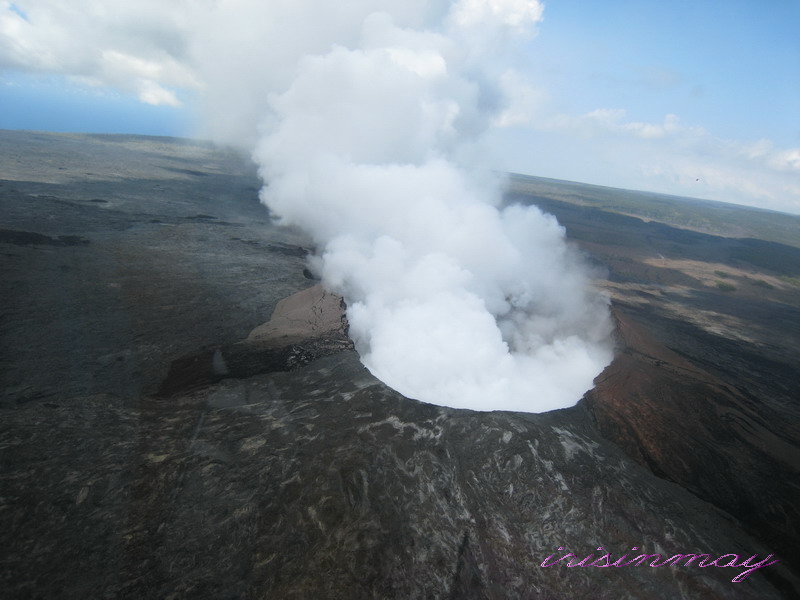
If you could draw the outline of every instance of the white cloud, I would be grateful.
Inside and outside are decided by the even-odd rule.
[[[134,95],[146,103],[178,105],[174,88],[196,88],[198,84],[191,65],[187,62],[186,49],[191,3],[185,1],[165,2],[143,0],[131,3],[118,0],[79,0],[67,3],[56,0],[21,0],[14,3],[26,15],[25,19],[5,1],[0,6],[0,67],[34,72],[62,74],[79,77],[92,84],[109,86]]]
[[[488,24],[497,24],[515,29],[522,30],[542,20],[544,7],[542,3],[536,0],[458,0],[454,5],[451,13],[453,20],[458,26],[467,28],[478,27],[486,28]]]
[[[151,80],[142,80],[138,86],[138,95],[139,100],[145,103],[153,105],[157,105],[180,106],[181,104],[174,92],[168,90]]]
[[[543,91],[535,87],[529,82],[517,70],[509,69],[500,76],[500,86],[506,100],[505,108],[497,116],[492,123],[495,127],[506,127],[530,124],[541,109],[547,97]]]
[[[631,136],[643,139],[659,139],[671,136],[696,137],[708,136],[706,132],[700,127],[689,127],[682,124],[678,116],[673,114],[667,114],[661,123],[651,123],[627,120],[627,111],[623,109],[598,108],[582,115],[574,116],[563,114],[557,114],[550,116],[541,114],[530,120],[532,129],[568,132],[583,137],[594,137],[607,135],[620,136]]]
[[[676,114],[668,114],[659,122],[646,122],[629,119],[626,110],[618,108],[599,108],[580,115],[565,114],[556,110],[542,93],[524,104],[529,110],[522,119],[508,120],[509,131],[504,134],[491,134],[499,167],[513,171],[620,187],[711,199],[800,214],[800,148],[777,148],[769,139],[750,142],[722,139],[700,126],[685,124]],[[521,89],[526,89],[523,80],[513,83]]]
[[[778,170],[790,172],[800,173],[800,148],[796,148],[785,150],[779,150],[768,153],[766,159],[768,164],[772,167]]]

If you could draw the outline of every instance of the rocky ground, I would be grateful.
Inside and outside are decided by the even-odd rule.
[[[585,400],[573,408],[545,414],[479,413],[433,406],[405,398],[378,382],[362,367],[344,334],[340,302],[313,289],[278,305],[279,301],[316,284],[303,269],[310,244],[301,234],[275,225],[257,199],[258,180],[242,158],[204,145],[169,139],[0,132],[0,299],[3,372],[0,432],[0,583],[9,598],[789,598],[800,589],[789,555],[796,525],[792,469],[796,470],[791,357],[731,338],[708,357],[707,331],[637,299],[639,288],[614,293],[621,352]],[[744,569],[709,567],[541,568],[540,563],[563,546],[582,558],[602,545],[615,559],[637,547],[648,553],[777,554],[781,563],[757,571],[741,584],[730,580]],[[612,263],[608,287],[646,284],[617,281]],[[699,340],[680,341],[697,330]]]
[[[732,237],[723,218],[715,226],[718,236],[603,210],[604,202],[581,204],[538,195],[544,182],[517,180],[515,184],[520,202],[533,202],[557,216],[575,242],[607,271],[602,284],[611,295],[622,349],[614,363],[597,379],[586,399],[602,433],[655,474],[675,482],[736,517],[751,532],[800,569],[800,324],[800,218],[754,210],[754,219],[785,237],[793,225],[795,246],[762,239]],[[609,193],[597,188],[583,191],[589,196]],[[729,228],[740,234],[739,214]],[[737,214],[748,209],[731,207]]]

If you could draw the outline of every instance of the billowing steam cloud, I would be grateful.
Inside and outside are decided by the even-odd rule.
[[[475,165],[474,141],[502,108],[496,69],[505,38],[521,33],[541,16],[540,4],[524,0],[466,0],[447,6],[398,9],[388,2],[377,12],[372,2],[352,11],[330,31],[339,36],[320,42],[318,31],[309,32],[312,44],[295,43],[296,55],[288,58],[288,75],[269,90],[254,154],[266,183],[261,199],[284,220],[309,231],[323,248],[316,265],[325,282],[347,298],[351,333],[366,366],[388,385],[411,397],[456,407],[541,411],[573,405],[611,358],[606,341],[609,329],[605,303],[589,292],[584,269],[567,249],[558,223],[535,209],[516,207],[498,209],[499,185]],[[304,10],[292,11],[287,32],[303,31]]]
[[[573,405],[611,358],[607,302],[590,290],[585,268],[565,244],[563,232],[554,219],[534,208],[500,207],[501,181],[487,174],[489,165],[480,164],[479,137],[502,112],[501,67],[513,36],[524,35],[541,17],[542,6],[534,0],[458,0],[454,3],[366,0],[341,3],[293,0],[264,2],[224,1],[191,14],[185,49],[195,77],[204,84],[211,134],[224,141],[250,144],[265,184],[260,197],[283,222],[298,225],[315,237],[321,251],[314,264],[326,283],[346,297],[352,336],[366,366],[379,378],[405,395],[438,404],[482,410],[500,409],[539,412]]]

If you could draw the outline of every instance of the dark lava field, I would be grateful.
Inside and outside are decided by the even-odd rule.
[[[362,367],[348,340],[339,302],[313,290],[278,303],[317,284],[305,266],[314,245],[301,232],[276,225],[259,200],[255,167],[233,152],[181,139],[0,131],[0,587],[5,598],[258,599],[709,599],[798,598],[800,587],[800,218],[753,209],[520,176],[512,176],[507,201],[536,204],[555,216],[601,274],[596,283],[610,294],[617,338],[617,357],[575,407],[543,414],[456,410],[411,400],[386,387]],[[730,581],[746,567],[634,566],[611,568],[540,566],[550,555],[633,557],[640,553],[669,555],[691,553],[779,559],[737,583]],[[297,310],[309,297],[331,328],[276,334],[275,306]]]

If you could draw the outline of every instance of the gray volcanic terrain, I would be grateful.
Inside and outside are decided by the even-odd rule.
[[[701,232],[592,206],[592,193],[541,180],[515,183],[513,200],[536,203],[557,215],[570,237],[607,271],[619,341],[618,356],[574,408],[538,414],[457,410],[418,402],[387,388],[363,367],[347,338],[341,300],[318,287],[305,265],[313,245],[302,233],[274,224],[257,197],[259,182],[250,163],[235,154],[197,142],[164,138],[2,132],[0,136],[0,328],[2,360],[0,410],[0,585],[8,598],[522,598],[720,598],[790,598],[798,595],[798,330],[796,253],[785,242]],[[597,568],[540,567],[549,555],[600,556],[601,546],[616,559],[626,553],[775,555],[782,562],[756,571],[740,584],[730,581],[744,569],[688,566]]]

